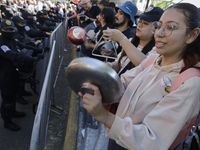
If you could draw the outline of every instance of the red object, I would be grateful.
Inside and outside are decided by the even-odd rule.
[[[73,0],[73,2],[78,4],[79,0]]]
[[[86,36],[86,32],[83,28],[76,26],[75,26],[71,28],[70,29],[67,34],[67,36],[70,42],[76,45],[82,45],[84,40]]]

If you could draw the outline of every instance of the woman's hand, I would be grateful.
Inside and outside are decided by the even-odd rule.
[[[108,50],[108,53],[107,53],[103,51],[101,51],[101,55],[113,57],[117,57],[116,53],[112,50]]]
[[[99,88],[97,86],[90,84],[86,84],[86,86],[94,91],[94,95],[93,95],[86,93],[84,95],[80,92],[77,94],[84,99],[82,99],[83,105],[83,107],[97,120],[103,123],[105,123],[105,119],[107,116],[107,111],[103,106],[102,102],[102,98]]]
[[[93,49],[94,48],[94,44],[90,41],[92,40],[87,39],[84,44],[86,49]]]
[[[105,41],[110,40],[115,41],[119,43],[121,42],[124,36],[124,34],[120,31],[116,29],[113,29],[107,28],[107,30],[104,30],[103,33],[104,37],[103,37]]]

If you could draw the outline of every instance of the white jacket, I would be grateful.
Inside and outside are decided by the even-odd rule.
[[[183,59],[177,63],[166,66],[160,66],[158,65],[162,58],[162,56],[158,56],[155,61],[154,64],[150,66],[143,71],[143,67],[146,62],[148,58],[143,61],[140,65],[125,73],[121,75],[121,79],[123,83],[124,87],[124,93],[121,99],[116,115],[114,122],[111,129],[107,129],[106,134],[109,138],[113,139],[120,145],[128,149],[135,150],[167,150],[171,145],[180,131],[187,121],[188,121],[198,114],[199,107],[200,91],[200,77],[193,77],[189,79],[177,89],[170,93],[165,92],[165,87],[174,81],[183,66]]]

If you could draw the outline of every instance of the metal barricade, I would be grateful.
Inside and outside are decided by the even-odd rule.
[[[65,44],[65,40],[67,37],[67,20],[64,21],[64,22],[58,25],[56,29],[52,32],[50,39],[50,55],[46,72],[41,92],[36,114],[33,127],[31,139],[30,144],[30,150],[42,150],[45,148],[47,133],[49,118],[50,111],[51,107],[51,105],[62,110],[63,109],[55,105],[54,96],[54,90],[59,72],[63,57],[63,53]],[[59,113],[53,110],[54,112],[59,114]]]

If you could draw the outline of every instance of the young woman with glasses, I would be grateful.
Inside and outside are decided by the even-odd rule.
[[[174,91],[169,93],[166,89],[175,80],[178,75],[189,68],[195,68],[200,69],[199,60],[200,62],[200,12],[196,6],[188,3],[178,3],[171,6],[163,13],[158,23],[153,23],[152,28],[154,34],[156,50],[158,54],[154,61],[148,68],[144,69],[144,66],[150,58],[145,59],[140,65],[121,75],[121,80],[124,86],[124,94],[122,95],[116,115],[112,114],[105,110],[102,104],[102,97],[99,89],[96,85],[89,84],[88,87],[95,91],[93,95],[87,93],[83,95],[79,92],[79,96],[83,97],[83,107],[97,120],[107,126],[106,136],[116,141],[115,149],[121,149],[142,150],[160,150],[175,149],[170,147],[185,124],[186,122],[190,120],[199,113],[200,85],[200,77],[192,77],[187,80]],[[122,43],[123,50],[131,46],[130,41],[126,39],[123,41],[123,36],[118,35],[118,41]],[[110,35],[109,31],[104,33],[109,39],[111,35]],[[135,47],[132,46],[134,52],[137,52]]]

